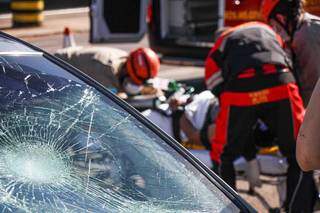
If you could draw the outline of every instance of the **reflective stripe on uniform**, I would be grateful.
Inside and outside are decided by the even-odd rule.
[[[218,71],[218,72],[214,74],[209,78],[206,81],[207,88],[210,90],[217,86],[218,85],[223,82],[223,79],[221,70]]]
[[[225,92],[220,96],[223,100],[223,104],[225,104],[235,106],[251,106],[259,104],[272,102],[279,101],[284,99],[288,99],[290,90],[288,85],[292,85],[291,84],[287,84],[287,85],[276,86],[274,87],[256,91],[242,93],[238,92]]]

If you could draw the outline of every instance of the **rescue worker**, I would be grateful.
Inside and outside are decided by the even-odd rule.
[[[286,201],[283,206],[288,210],[294,200],[294,210],[310,212],[314,204],[306,201],[305,194],[312,195],[314,185],[307,183],[313,183],[313,177],[302,174],[295,158],[295,141],[304,113],[303,105],[294,76],[291,71],[291,62],[282,47],[283,43],[281,37],[274,32],[268,25],[258,22],[250,22],[229,29],[222,33],[209,53],[205,66],[205,76],[207,88],[211,90],[220,100],[220,110],[216,123],[216,132],[212,140],[211,157],[213,161],[220,165],[220,175],[232,188],[236,189],[233,161],[240,155],[247,155],[246,150],[255,144],[253,127],[259,118],[266,124],[278,139],[278,144],[281,151],[287,158],[289,166],[288,171]]]
[[[276,32],[278,32],[285,42],[287,50],[290,50],[295,68],[300,85],[300,90],[305,106],[308,104],[311,94],[320,75],[320,68],[319,64],[320,54],[320,17],[315,16],[308,13],[303,10],[304,0],[265,0],[262,2],[261,11],[266,22],[270,24]]]
[[[116,89],[118,93],[124,92],[129,95],[146,94],[157,94],[159,91],[151,86],[146,84],[146,81],[157,76],[160,66],[160,62],[158,57],[154,51],[149,48],[139,48],[134,50],[128,54],[128,53],[120,49],[105,47],[83,47],[78,46],[74,47],[70,47],[59,50],[54,54],[64,60],[83,71],[90,76],[106,87]]]
[[[124,65],[121,66],[119,71],[117,75],[119,81],[120,89],[130,95],[135,95],[140,93],[143,94],[153,94],[159,92],[155,88],[146,85],[146,81],[157,76],[160,66],[160,62],[158,57],[154,51],[149,48],[138,48],[130,53],[126,60]]]

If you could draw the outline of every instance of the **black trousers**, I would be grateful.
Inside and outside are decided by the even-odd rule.
[[[292,106],[292,102],[289,98],[278,101],[250,106],[230,106],[228,112],[228,117],[226,135],[227,140],[221,156],[220,175],[229,185],[235,189],[235,172],[233,162],[239,155],[247,156],[253,154],[252,147],[255,147],[254,132],[253,127],[257,120],[260,119],[267,124],[270,129],[278,138],[278,145],[283,155],[286,156],[289,165],[287,177],[287,195],[285,205],[284,207],[288,210],[290,208],[292,212],[312,212],[312,211],[317,194],[312,172],[308,173],[305,173],[300,170],[295,157],[295,141],[297,129],[294,128],[300,127],[301,122],[297,121],[294,109]]]

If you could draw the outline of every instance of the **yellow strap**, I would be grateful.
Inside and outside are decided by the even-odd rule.
[[[199,145],[191,143],[188,141],[182,141],[181,143],[185,148],[189,149],[200,150],[204,150],[206,149],[203,145]]]
[[[279,147],[277,146],[271,146],[273,147],[269,147],[263,148],[259,150],[259,154],[266,155],[268,155],[277,154],[279,150]]]
[[[12,2],[11,5],[11,9],[14,10],[35,10],[42,11],[44,8],[44,2],[42,1],[32,2],[24,1],[26,2],[21,1],[23,2]]]
[[[13,14],[13,21],[23,23],[37,23],[42,22],[44,18],[43,15],[44,14],[33,14],[26,13],[24,14]]]

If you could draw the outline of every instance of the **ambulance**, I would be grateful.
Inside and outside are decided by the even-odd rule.
[[[148,30],[147,36],[150,47],[160,54],[165,56],[184,57],[190,57],[202,59],[206,56],[213,43],[214,32],[218,29],[224,26],[231,26],[250,21],[262,21],[260,10],[261,0],[149,0],[93,0],[91,6],[91,26],[90,41],[93,43],[116,42],[128,42],[139,41],[144,38]],[[320,0],[307,0],[305,9],[314,14],[320,14]]]

